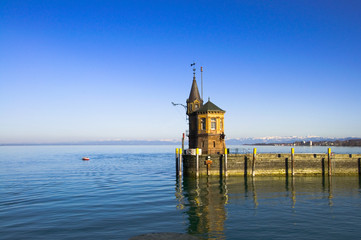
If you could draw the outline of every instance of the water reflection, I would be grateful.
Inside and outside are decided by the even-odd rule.
[[[333,206],[333,200],[332,202],[333,197],[333,193],[332,182],[332,176],[328,176],[328,194],[329,206]]]
[[[178,200],[177,209],[182,209],[180,210],[184,209],[184,199],[182,187],[182,182],[180,178],[178,177],[177,176],[176,183],[176,191],[175,195],[177,200]]]
[[[255,177],[251,177],[252,181],[252,193],[253,197],[254,209],[257,209],[258,206],[257,195],[255,180]]]
[[[332,209],[335,195],[341,196],[345,194],[354,192],[355,188],[360,193],[361,185],[361,180],[358,176],[349,177],[327,176],[306,177],[263,177],[259,176],[255,177],[220,177],[214,176],[195,178],[191,178],[183,177],[183,179],[177,181],[176,194],[179,203],[177,208],[183,210],[187,218],[187,232],[208,239],[226,239],[225,228],[226,221],[234,212],[227,212],[231,209],[244,213],[249,213],[249,210],[253,211],[253,216],[257,216],[258,209],[263,209],[270,206],[284,210],[289,208],[293,213],[297,206],[297,202],[304,206],[305,202],[310,203],[313,207],[314,202],[320,203]],[[239,216],[232,216],[231,220],[238,217]]]
[[[227,214],[225,207],[228,203],[228,192],[226,179],[207,177],[195,179],[193,178],[184,178],[183,183],[184,197],[187,202],[186,206],[187,210],[185,211],[188,217],[189,224],[188,227],[188,233],[200,235],[206,238],[212,238],[221,239],[224,234],[224,224]]]
[[[291,194],[292,198],[291,196],[292,202],[292,207],[294,210],[296,203],[296,198],[295,183],[295,178],[293,177],[291,177],[292,181],[291,188]]]

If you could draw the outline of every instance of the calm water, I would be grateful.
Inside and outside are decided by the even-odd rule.
[[[175,179],[174,154],[174,146],[1,146],[0,154],[0,239],[127,239],[135,235],[151,232],[171,232],[189,233],[205,239],[334,239],[359,239],[361,235],[361,182],[358,176],[324,178],[320,177],[298,177],[287,179],[283,177],[258,177],[254,178],[232,177],[225,179],[217,177],[204,177],[197,180],[184,178],[179,180]],[[361,148],[333,148],[334,152],[360,153]],[[89,156],[91,161],[81,161],[82,156]],[[313,152],[327,152],[326,147]],[[288,146],[283,152],[290,152]],[[259,148],[259,152],[266,151]]]

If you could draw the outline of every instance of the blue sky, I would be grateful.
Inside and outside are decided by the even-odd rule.
[[[192,82],[192,69],[190,65],[194,60],[197,64],[197,79],[200,84],[199,66],[203,66],[204,96],[226,111],[225,127],[227,138],[274,136],[300,136],[313,135],[327,137],[361,137],[361,26],[361,2],[357,0],[335,1],[151,1],[31,1],[1,0],[0,8],[0,143],[49,142],[96,140],[174,139],[179,138],[186,128],[185,113],[182,107],[173,107],[171,101],[185,104]]]

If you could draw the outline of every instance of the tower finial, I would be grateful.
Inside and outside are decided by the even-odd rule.
[[[195,70],[196,72],[195,64],[197,63],[193,62],[191,65],[191,68],[193,65],[193,75],[195,78]]]

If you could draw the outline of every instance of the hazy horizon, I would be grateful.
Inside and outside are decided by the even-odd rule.
[[[102,145],[102,144],[106,145],[110,144],[111,145],[158,145],[166,144],[164,145],[179,144],[182,142],[182,138],[175,138],[173,139],[105,139],[95,140],[73,141],[41,142],[27,142],[23,141],[13,142],[0,142],[0,145],[85,145],[90,144]],[[241,144],[264,143],[285,143],[304,140],[305,141],[337,140],[354,139],[361,139],[361,137],[354,136],[342,137],[331,137],[309,136],[265,136],[263,137],[252,137],[236,138],[226,139],[227,144],[232,143]],[[188,139],[186,136],[185,140],[185,144],[188,144]]]

